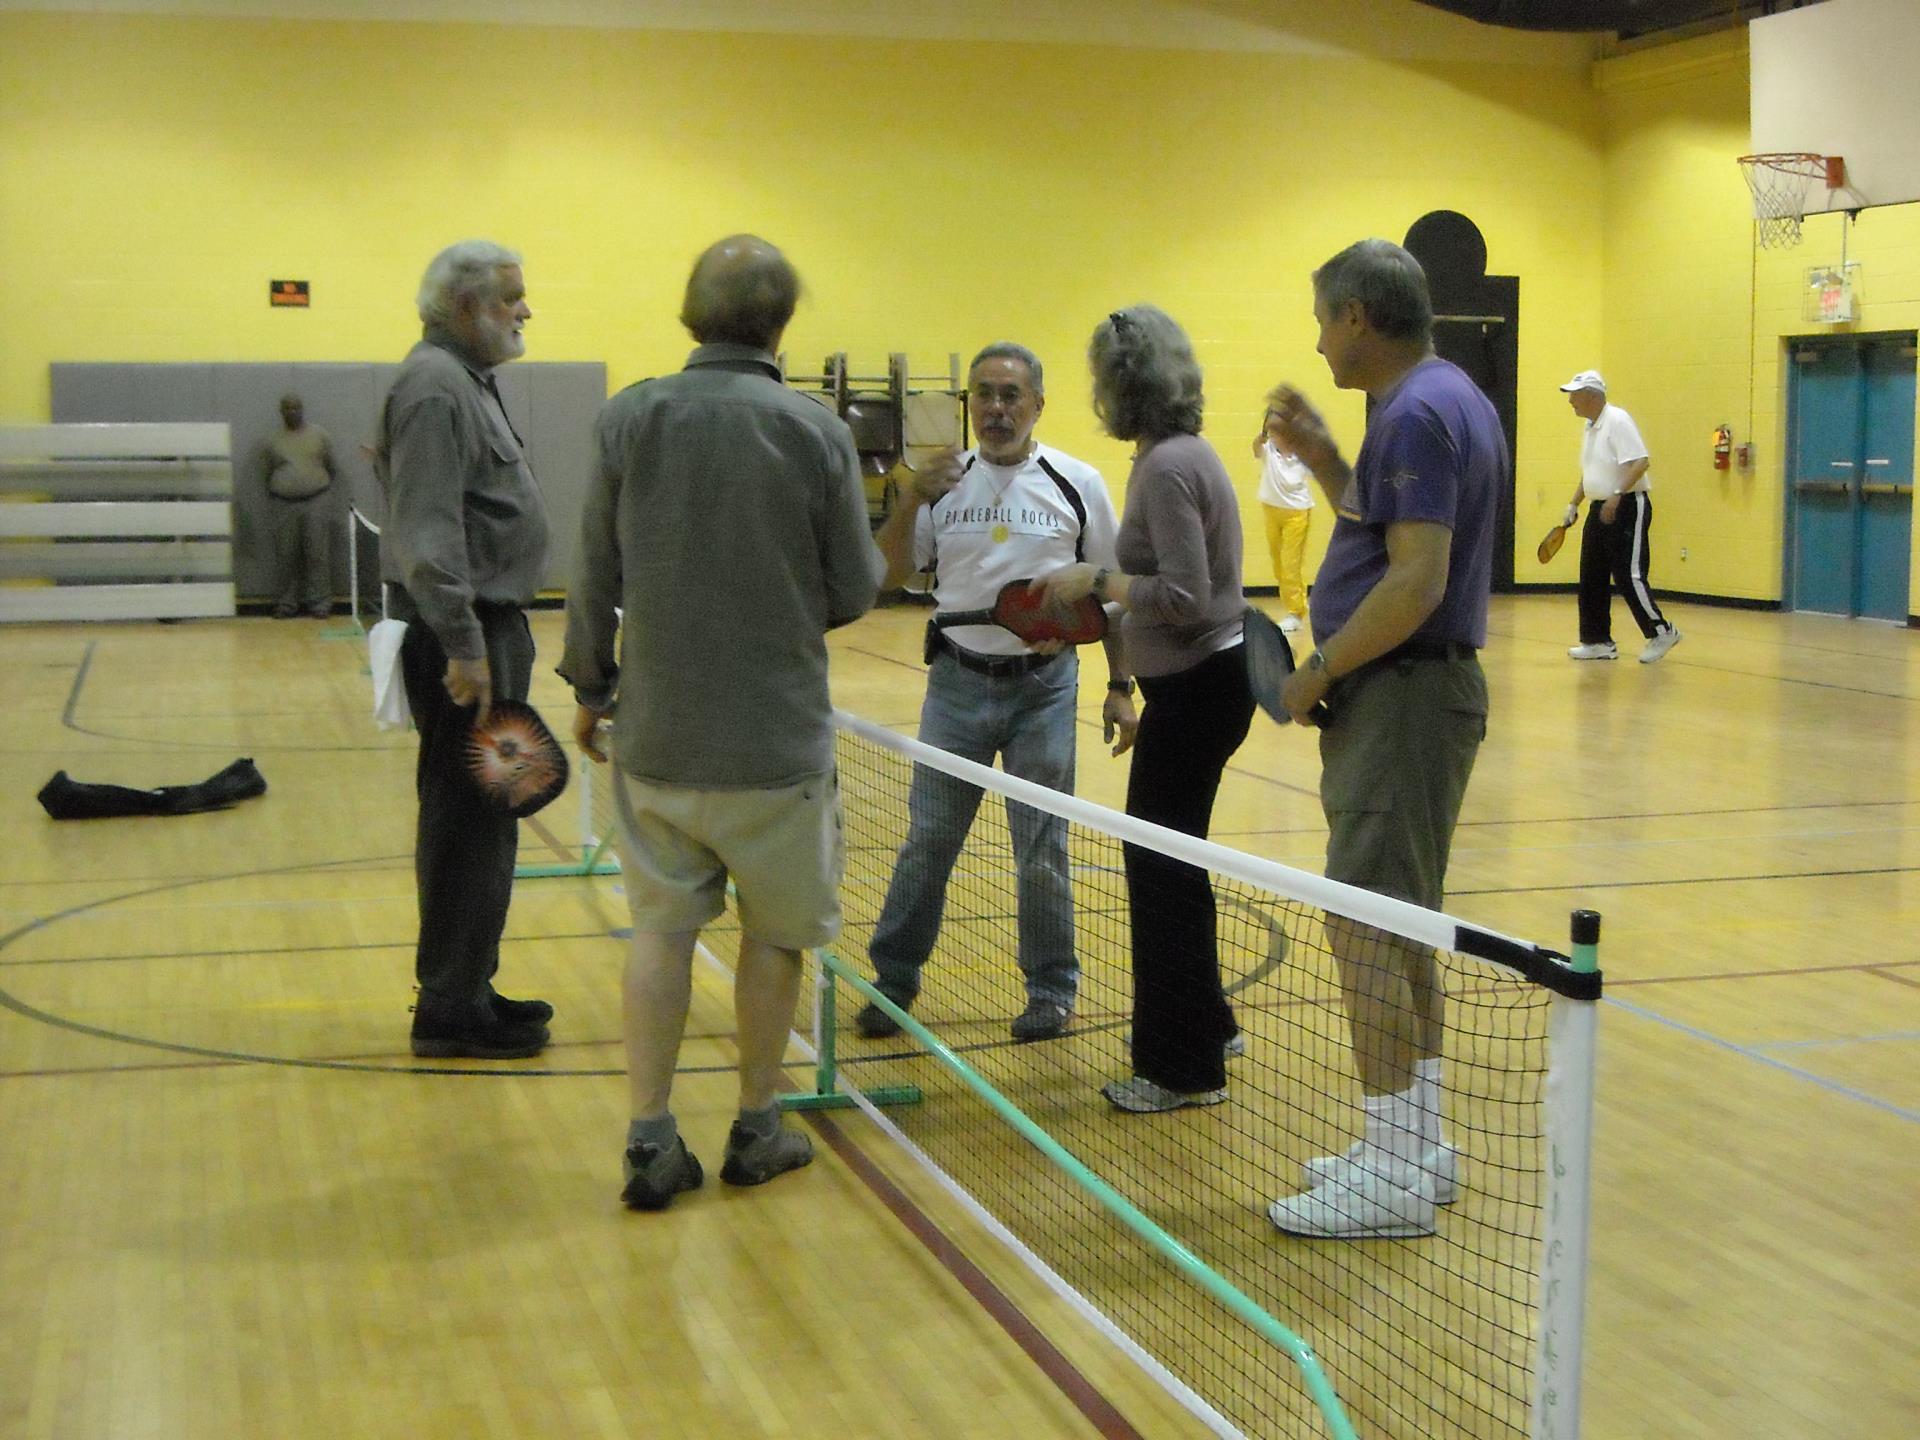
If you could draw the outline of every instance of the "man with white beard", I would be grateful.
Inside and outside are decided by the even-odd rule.
[[[424,334],[402,363],[382,406],[376,452],[389,503],[381,559],[391,617],[408,622],[401,656],[407,699],[420,736],[416,870],[420,925],[416,954],[417,1001],[411,1032],[412,1053],[429,1057],[514,1058],[537,1054],[547,1042],[551,1007],[541,1000],[507,1000],[492,989],[514,873],[518,821],[488,805],[466,772],[464,750],[469,729],[497,699],[526,700],[535,651],[524,612],[545,575],[550,534],[545,504],[493,378],[496,367],[525,353],[522,328],[530,317],[520,255],[492,242],[470,239],[443,250],[429,265],[416,300]]]

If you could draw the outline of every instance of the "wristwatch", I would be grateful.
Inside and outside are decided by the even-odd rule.
[[[1326,672],[1326,659],[1320,650],[1314,649],[1302,663],[1304,668],[1310,671]]]
[[[1106,588],[1111,571],[1106,568],[1098,568],[1095,572],[1091,583],[1090,592],[1095,598],[1103,602],[1108,599]]]
[[[1108,687],[1109,691],[1117,692],[1130,698],[1135,694],[1136,684],[1132,678],[1115,678],[1109,680]]]

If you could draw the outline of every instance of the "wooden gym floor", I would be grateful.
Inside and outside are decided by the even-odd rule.
[[[0,808],[0,1438],[225,1436],[1194,1435],[1201,1430],[999,1252],[855,1116],[822,1130],[814,1167],[757,1193],[711,1185],[657,1217],[619,1209],[618,897],[606,881],[532,880],[517,887],[501,986],[556,1003],[555,1045],[541,1060],[437,1074],[405,1054],[412,929],[410,739],[372,729],[360,649],[339,623],[248,621],[9,629]],[[1920,636],[1864,623],[1673,605],[1687,639],[1660,665],[1570,663],[1571,598],[1497,598],[1487,662],[1496,711],[1453,854],[1451,912],[1564,948],[1567,912],[1588,905],[1606,915],[1585,1423],[1588,1436],[1775,1437],[1920,1433],[1910,1337],[1920,1330],[1920,940]],[[1310,870],[1323,853],[1312,740],[1257,720],[1216,810],[1215,839]],[[31,798],[52,772],[140,786],[197,782],[241,754],[254,756],[271,790],[228,813],[54,825]],[[834,635],[836,699],[848,709],[911,731],[919,700],[918,612],[895,609]],[[695,1148],[716,1160],[734,1097],[726,988],[701,975],[675,1104]],[[1098,745],[1099,660],[1083,671],[1081,793],[1117,805],[1125,773]],[[563,722],[558,613],[540,612],[538,705]],[[565,799],[523,834],[524,859],[555,858],[571,819]]]

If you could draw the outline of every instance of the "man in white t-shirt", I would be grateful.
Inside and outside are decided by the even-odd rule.
[[[1262,433],[1254,440],[1253,454],[1264,466],[1258,495],[1265,512],[1267,541],[1283,613],[1281,629],[1290,633],[1300,630],[1307,606],[1304,570],[1304,554],[1313,508],[1310,470],[1284,445],[1277,412],[1270,407],[1265,414]]]
[[[1032,438],[1045,401],[1041,362],[1024,346],[1002,342],[986,346],[971,362],[967,403],[977,448],[943,453],[920,470],[875,538],[887,566],[882,589],[896,587],[911,573],[931,571],[938,612],[989,609],[1004,583],[1041,576],[1080,560],[1112,570],[1118,519],[1099,471]],[[927,639],[928,685],[919,727],[920,741],[986,765],[999,756],[1006,772],[1065,793],[1074,791],[1079,662],[1073,649],[1029,645],[997,625],[929,626]],[[879,991],[905,1009],[919,994],[921,971],[937,940],[947,884],[982,796],[980,788],[916,765],[909,795],[909,826],[869,948]],[[1016,864],[1019,952],[1028,1003],[1011,1028],[1016,1041],[1046,1040],[1065,1033],[1077,995],[1078,977],[1066,823],[1011,801],[1006,805]],[[1105,641],[1110,678],[1103,711],[1107,739],[1118,755],[1131,745],[1137,722],[1116,623]],[[861,1035],[884,1038],[901,1027],[871,1003],[855,1019]]]
[[[1639,657],[1641,663],[1655,663],[1682,638],[1680,633],[1662,614],[1647,582],[1652,516],[1648,450],[1630,414],[1608,402],[1605,381],[1596,370],[1584,370],[1560,387],[1574,412],[1587,422],[1581,454],[1581,479],[1567,507],[1566,524],[1573,525],[1583,498],[1591,503],[1582,534],[1579,586],[1579,643],[1568,650],[1575,660],[1613,660],[1619,656],[1611,634],[1611,586],[1617,584],[1647,642]]]

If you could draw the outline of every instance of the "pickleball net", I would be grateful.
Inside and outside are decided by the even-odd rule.
[[[921,1104],[864,1107],[989,1227],[1220,1435],[1566,1437],[1577,1434],[1598,920],[1569,957],[1029,785],[840,713],[838,759],[848,857],[843,934],[824,958],[818,1046],[853,1097],[918,1087]],[[1360,1132],[1361,1092],[1325,916],[1332,912],[1436,952],[1447,993],[1443,1079],[1445,1140],[1458,1151],[1457,1197],[1437,1208],[1434,1234],[1409,1239],[1309,1240],[1279,1233],[1266,1214],[1271,1200],[1306,1189],[1305,1161],[1345,1151]],[[1124,843],[1202,867],[1213,885],[1220,967],[1246,1048],[1227,1062],[1228,1103],[1150,1115],[1119,1114],[1099,1094],[1103,1082],[1127,1077],[1134,994]],[[866,952],[906,837],[915,765],[924,766],[922,824],[958,826],[969,786],[984,792],[950,875],[937,941],[901,1035],[863,1040],[851,1020],[875,995]],[[1016,1044],[1008,1028],[1028,1000],[1019,967],[1018,882],[1007,803],[1050,817],[1066,832],[1080,991],[1066,1035]]]

